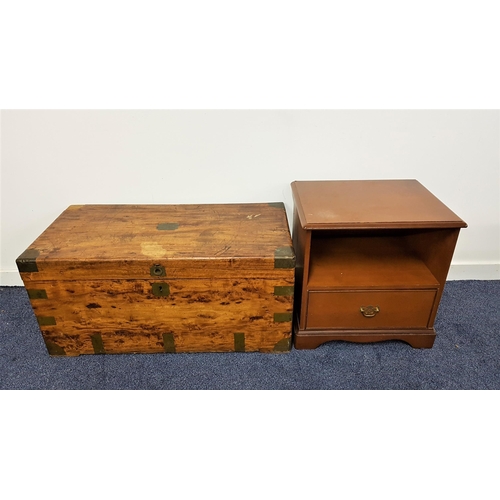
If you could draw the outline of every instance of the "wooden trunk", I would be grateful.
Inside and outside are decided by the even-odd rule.
[[[291,345],[295,256],[283,203],[256,204],[182,205],[70,205],[16,261],[47,348],[50,355],[68,355],[112,353],[270,351],[290,351]]]

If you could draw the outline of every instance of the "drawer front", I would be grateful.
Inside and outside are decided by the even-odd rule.
[[[437,290],[392,290],[390,291],[310,291],[308,295],[308,304],[306,329],[362,329],[385,328],[426,328],[429,320]]]

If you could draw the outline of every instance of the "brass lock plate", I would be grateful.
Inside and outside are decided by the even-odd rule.
[[[153,283],[152,286],[152,294],[158,297],[165,297],[169,296],[170,292],[169,286],[168,283]]]

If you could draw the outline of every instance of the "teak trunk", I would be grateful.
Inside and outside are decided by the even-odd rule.
[[[50,355],[71,355],[103,353],[206,352],[249,351],[290,351],[291,345],[295,257],[283,203],[183,205],[93,205],[71,206],[17,259],[17,264]]]

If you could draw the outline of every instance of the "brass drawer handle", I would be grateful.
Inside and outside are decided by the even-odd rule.
[[[380,313],[380,308],[377,306],[360,306],[360,311],[364,317],[370,318],[375,316],[379,311]]]

